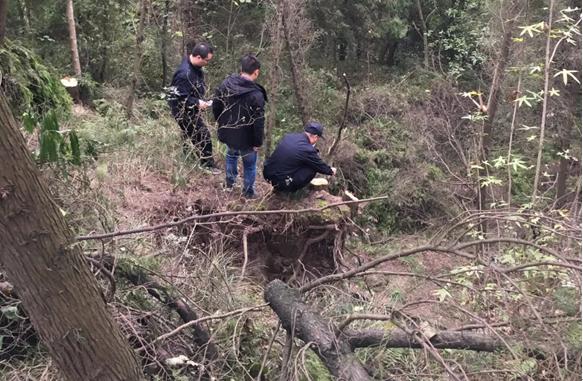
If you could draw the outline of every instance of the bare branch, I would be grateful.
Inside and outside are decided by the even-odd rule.
[[[344,205],[350,205],[363,203],[386,199],[389,197],[387,196],[372,197],[374,198],[350,201],[344,201],[327,205],[320,208],[289,209],[258,211],[246,210],[248,211],[234,211],[214,213],[203,215],[194,215],[178,221],[151,226],[144,227],[130,230],[99,234],[95,234],[76,237],[76,241],[94,240],[103,239],[141,233],[150,232],[178,226],[185,224],[192,221],[204,220],[213,218],[233,216],[267,215],[282,214],[290,214],[295,215],[308,213],[321,212],[328,209]]]

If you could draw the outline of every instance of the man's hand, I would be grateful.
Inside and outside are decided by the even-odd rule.
[[[212,101],[208,101],[208,102],[201,100],[199,100],[198,106],[200,110],[205,110],[210,106],[212,105]]]
[[[331,167],[333,173],[332,176],[335,176],[337,171],[338,170],[334,167]]]

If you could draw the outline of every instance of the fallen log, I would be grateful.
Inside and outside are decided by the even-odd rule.
[[[370,380],[370,376],[355,355],[349,342],[345,339],[336,337],[336,329],[333,323],[320,315],[303,302],[299,291],[291,288],[280,280],[274,280],[267,285],[264,296],[266,300],[282,322],[282,326],[294,336],[299,338],[305,342],[311,344],[311,348],[320,358],[333,376],[340,380],[355,381]]]
[[[370,347],[403,348],[421,348],[421,344],[410,334],[400,329],[394,329],[390,330],[365,330],[361,331],[349,330],[344,331],[342,335],[344,339],[348,341],[353,349],[359,348]],[[446,331],[440,331],[433,335],[429,340],[433,346],[438,349],[455,349],[493,352],[497,350],[504,350],[506,347],[499,339],[480,334],[468,332]]]

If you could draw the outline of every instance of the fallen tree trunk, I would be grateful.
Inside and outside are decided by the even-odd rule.
[[[282,322],[283,327],[297,337],[307,343],[312,343],[311,348],[320,358],[333,376],[341,380],[370,380],[370,376],[355,355],[350,344],[347,340],[336,337],[336,329],[333,323],[315,312],[302,301],[300,292],[288,286],[280,280],[274,280],[267,285],[264,296],[266,300]]]
[[[367,330],[361,331],[347,330],[342,335],[350,344],[352,348],[358,348],[382,346],[388,348],[421,348],[421,344],[416,340],[414,336],[400,329],[386,330]],[[496,338],[480,334],[468,332],[446,331],[440,331],[429,339],[433,347],[440,349],[459,349],[492,352],[506,348],[502,342]]]

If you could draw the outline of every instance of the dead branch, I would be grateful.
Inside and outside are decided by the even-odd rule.
[[[459,251],[459,250],[429,246],[422,246],[412,249],[403,251],[396,253],[383,256],[344,273],[328,275],[315,280],[301,287],[300,292],[307,292],[323,284],[345,279],[352,277],[382,263],[392,260],[405,257],[427,251],[433,251],[454,254],[469,259],[476,259],[473,255]]]
[[[169,332],[158,337],[150,343],[151,345],[171,337],[177,334],[183,330],[190,327],[195,326],[205,321],[221,319],[228,317],[253,311],[258,311],[262,309],[269,304],[262,304],[256,306],[243,308],[231,311],[223,314],[219,314],[211,315],[196,319],[185,323],[173,330]]]
[[[260,227],[255,227],[257,228],[249,228],[244,230],[242,241],[243,239],[243,245],[244,261],[241,272],[241,278],[244,278],[245,273],[247,264],[248,262],[248,236],[255,233],[259,232],[264,228]]]
[[[92,234],[84,236],[80,236],[76,237],[76,241],[96,240],[142,233],[155,231],[178,226],[194,221],[216,218],[234,216],[266,215],[283,214],[298,215],[308,213],[318,213],[328,209],[344,205],[351,205],[387,199],[388,195],[353,201],[344,201],[327,205],[320,208],[289,209],[258,211],[234,211],[214,213],[202,215],[194,215],[178,221],[140,228],[130,230],[99,234]]]
[[[581,262],[581,259],[577,258],[566,258],[561,255],[555,251],[547,247],[536,244],[532,242],[520,239],[500,237],[496,238],[472,241],[460,243],[452,248],[458,250],[462,250],[465,248],[478,245],[483,245],[493,243],[512,243],[527,246],[533,247],[541,251],[551,255],[564,261],[574,261]]]
[[[97,260],[93,258],[89,257],[85,257],[90,263],[97,267],[102,274],[109,280],[110,284],[110,288],[106,297],[105,296],[105,301],[108,303],[112,302],[115,295],[116,289],[116,284],[115,279],[112,273],[106,269],[104,265]]]
[[[124,277],[136,286],[143,286],[150,295],[177,312],[186,325],[193,327],[193,337],[196,344],[200,347],[205,349],[205,356],[208,361],[216,360],[219,356],[219,352],[217,347],[211,340],[210,336],[206,329],[198,323],[200,319],[197,318],[197,315],[184,300],[173,296],[171,291],[167,288],[150,279],[144,272],[136,268],[128,268],[128,266],[122,266],[116,273]],[[150,343],[152,346],[158,339]]]
[[[340,335],[344,330],[349,325],[354,321],[359,320],[369,320],[386,321],[394,318],[390,315],[367,314],[352,314],[338,326],[338,335]]]
[[[343,78],[345,82],[347,90],[344,112],[343,118],[340,126],[338,130],[337,135],[328,151],[327,156],[330,157],[333,155],[341,139],[341,135],[344,128],[345,128],[348,109],[349,99],[350,99],[351,87],[346,75],[346,73],[343,73]]]

